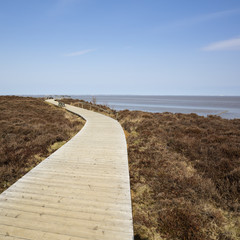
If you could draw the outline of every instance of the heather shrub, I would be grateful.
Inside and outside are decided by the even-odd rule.
[[[0,96],[0,167],[0,192],[7,188],[18,179],[52,152],[53,151],[49,151],[49,147],[56,142],[63,142],[69,139],[80,130],[84,123],[80,118],[69,113],[65,110],[46,103],[43,99],[37,98],[20,97],[12,96]]]
[[[150,240],[161,239],[187,239],[202,240],[223,239],[228,240],[240,238],[239,214],[240,210],[240,156],[240,120],[227,120],[215,116],[203,117],[193,114],[149,113],[125,110],[119,112],[119,119],[125,131],[127,138],[133,209],[135,239],[146,239]]]

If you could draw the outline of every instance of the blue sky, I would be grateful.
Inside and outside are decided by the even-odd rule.
[[[61,0],[0,0],[0,94],[121,94],[188,95],[240,95],[240,0],[204,0],[198,1],[184,0]]]

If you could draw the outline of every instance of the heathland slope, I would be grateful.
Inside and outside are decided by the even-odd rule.
[[[51,153],[62,145],[81,129],[84,123],[82,119],[70,113],[65,110],[44,102],[44,99],[36,98],[31,98],[11,96],[0,96],[0,193],[12,184]]]
[[[102,113],[112,112],[112,116],[117,117],[125,130],[125,134],[127,138],[132,198],[135,239],[140,240],[176,239],[203,240],[236,240],[240,238],[240,119],[228,120],[213,116],[203,117],[193,114],[149,113],[137,111],[121,111],[117,114],[108,107],[104,106],[98,106],[103,109]],[[72,123],[62,118],[66,113],[62,109],[50,108],[44,103],[45,118],[42,111],[35,111],[30,115],[20,113],[26,111],[26,100],[33,103],[33,99],[17,98],[13,101],[17,100],[10,115],[5,107],[10,105],[10,100],[3,97],[1,101],[1,143],[0,148],[1,158],[1,176],[8,180],[6,184],[10,184],[8,179],[16,179],[17,173],[24,174],[24,168],[30,168],[33,162],[38,162],[38,156],[46,155],[48,151],[48,146],[57,141],[64,141],[67,132],[71,132],[78,125],[75,118]],[[30,140],[18,138],[20,136],[28,136],[28,132],[32,129],[31,120],[35,124],[35,128],[45,141],[41,141],[35,137]],[[39,141],[38,147],[32,154],[31,141]],[[4,160],[2,153],[7,150],[13,155]],[[67,103],[78,104],[79,100],[68,99],[63,101]],[[100,111],[95,105],[90,103],[91,109]],[[24,161],[26,152],[30,156],[26,162]],[[20,124],[21,130],[13,130]],[[52,111],[58,112],[55,116],[51,115]],[[17,117],[17,120],[8,120]],[[23,144],[26,140],[27,144]]]
[[[134,229],[138,239],[187,239],[191,240],[216,239],[222,240],[239,239],[240,233],[240,120],[228,120],[213,116],[203,117],[193,114],[150,113],[128,110],[119,112],[119,119],[125,131],[127,137],[130,171],[133,209]]]

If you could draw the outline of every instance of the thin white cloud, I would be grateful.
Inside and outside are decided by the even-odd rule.
[[[231,50],[240,50],[240,36],[239,38],[235,38],[222,41],[215,42],[210,44],[209,45],[202,48],[202,50],[207,51],[214,51]]]
[[[83,55],[86,54],[90,52],[96,51],[96,49],[85,49],[85,50],[74,52],[64,55],[68,57]]]
[[[221,11],[207,14],[195,17],[196,18],[190,19],[195,23],[202,22],[214,19],[216,19],[224,17],[233,15],[238,14],[240,14],[240,9],[233,9],[231,10]]]
[[[230,10],[222,11],[217,12],[200,15],[183,19],[179,20],[166,24],[163,25],[157,28],[158,30],[161,29],[169,30],[170,29],[175,29],[181,27],[186,27],[193,26],[197,24],[202,23],[213,20],[218,19],[229,16],[240,14],[240,9],[234,9]]]

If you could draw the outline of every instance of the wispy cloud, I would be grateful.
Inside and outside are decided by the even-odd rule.
[[[216,19],[229,16],[237,14],[240,14],[240,9],[233,9],[231,10],[221,11],[207,14],[198,16],[194,17],[196,18],[189,19],[189,22],[195,23],[204,22],[209,20]]]
[[[222,41],[215,42],[210,44],[209,45],[202,48],[202,50],[207,51],[213,51],[230,50],[240,50],[240,36],[239,38],[235,38]]]
[[[79,51],[66,54],[65,56],[69,57],[82,55],[86,54],[90,52],[96,51],[96,49],[87,49]]]
[[[173,29],[181,27],[188,27],[193,26],[197,24],[202,23],[213,20],[218,19],[229,16],[240,14],[240,9],[234,9],[230,10],[222,11],[217,12],[200,15],[183,19],[180,19],[176,21],[160,26],[160,29]]]

